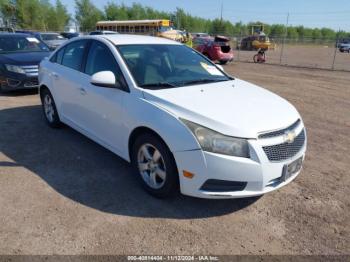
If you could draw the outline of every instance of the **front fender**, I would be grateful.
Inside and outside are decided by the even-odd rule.
[[[139,127],[145,127],[150,129],[157,133],[162,138],[169,148],[171,152],[175,152],[199,149],[201,147],[192,133],[175,115],[155,104],[142,98],[135,99],[131,99],[124,104],[127,105],[125,113],[125,124],[128,129],[127,136],[124,140],[124,152],[128,152],[128,154],[123,157],[128,160],[129,160],[128,144],[130,136],[135,129]]]

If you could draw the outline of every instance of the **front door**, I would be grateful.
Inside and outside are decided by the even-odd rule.
[[[115,151],[121,152],[123,132],[125,132],[125,128],[123,124],[124,97],[130,94],[125,91],[126,83],[120,70],[117,62],[109,48],[104,43],[94,40],[91,45],[90,49],[87,56],[85,68],[80,78],[81,88],[81,99],[78,100],[79,109],[82,113],[82,124],[87,132],[104,144],[109,146]],[[116,87],[104,87],[92,85],[90,82],[91,76],[96,73],[103,71],[109,71],[113,72],[116,78]]]

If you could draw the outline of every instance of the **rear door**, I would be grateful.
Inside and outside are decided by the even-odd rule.
[[[57,64],[56,69],[52,74],[55,90],[61,102],[60,106],[61,110],[61,114],[65,120],[83,128],[82,119],[83,118],[82,113],[78,105],[81,98],[82,89],[81,80],[83,60],[89,44],[90,40],[78,40],[80,41],[75,41],[69,44],[57,52]]]
[[[206,41],[204,39],[200,38],[195,38],[197,39],[193,40],[193,45],[194,49],[195,49],[201,53],[204,53],[205,49],[205,45]]]

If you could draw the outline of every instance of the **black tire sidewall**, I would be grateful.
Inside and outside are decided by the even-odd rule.
[[[178,172],[174,158],[171,152],[165,143],[158,137],[152,134],[147,133],[138,137],[133,144],[132,149],[131,160],[133,168],[134,173],[138,176],[139,180],[146,191],[152,195],[156,197],[162,198],[169,197],[176,195],[179,191],[179,177]],[[158,189],[154,189],[148,186],[142,177],[139,171],[137,161],[137,155],[140,147],[145,144],[150,144],[156,148],[161,154],[165,163],[166,173],[166,179],[164,185]]]

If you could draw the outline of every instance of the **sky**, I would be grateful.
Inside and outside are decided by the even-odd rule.
[[[252,21],[261,21],[265,23],[275,23],[286,24],[287,20],[287,15],[289,12],[289,25],[303,25],[309,27],[328,27],[337,30],[341,30],[350,31],[350,0],[170,0],[110,0],[91,0],[97,7],[101,9],[109,2],[123,3],[129,6],[134,2],[139,3],[145,6],[149,6],[162,11],[174,12],[178,6],[189,13],[196,16],[212,19],[220,17],[221,3],[223,6],[223,18],[234,23],[241,21],[245,23]],[[61,0],[67,7],[70,13],[74,14],[74,0]]]

